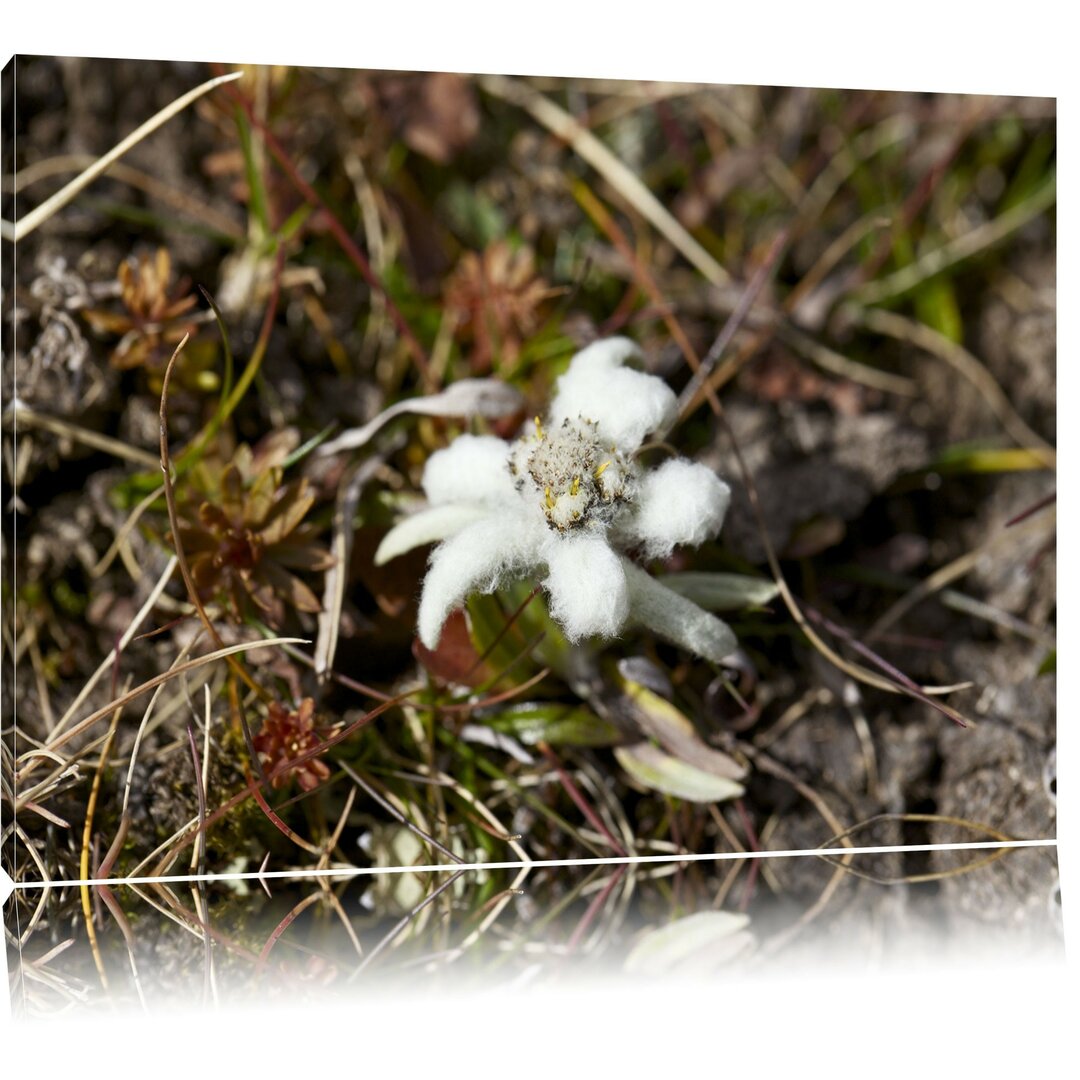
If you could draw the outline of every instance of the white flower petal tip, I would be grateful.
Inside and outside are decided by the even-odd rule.
[[[555,537],[544,546],[543,554],[550,572],[543,584],[549,593],[551,615],[562,627],[569,641],[575,642],[585,637],[596,635],[609,638],[617,636],[626,622],[630,608],[629,593],[621,560],[602,536],[586,534],[581,536]]]
[[[567,371],[558,381],[557,393],[550,410],[550,423],[554,427],[568,420],[583,418],[596,422],[600,435],[621,450],[634,451],[649,433],[667,428],[677,416],[677,402],[673,391],[660,378],[621,366],[627,360],[641,355],[637,346],[629,339],[615,338],[594,343],[574,356]]]
[[[430,650],[437,647],[446,618],[472,593],[492,593],[504,581],[524,573],[538,561],[535,532],[530,529],[522,514],[511,514],[499,517],[490,514],[464,528],[434,550],[424,584],[419,607],[418,630],[421,642]]]
[[[384,536],[375,553],[373,565],[380,566],[418,547],[440,541],[456,534],[469,525],[485,517],[488,512],[484,507],[461,504],[445,504],[431,507],[408,516],[399,522]]]
[[[658,582],[634,563],[624,557],[623,562],[630,598],[630,619],[671,642],[712,662],[719,663],[736,650],[737,641],[731,628],[721,620]]]
[[[509,446],[506,442],[493,436],[477,436],[462,434],[448,447],[433,453],[426,463],[422,480],[422,487],[432,505],[459,502],[477,503],[502,506],[516,498],[513,480],[508,467]]]
[[[641,360],[643,356],[641,349],[633,340],[625,337],[614,337],[596,341],[582,349],[572,358],[571,368],[577,372],[592,371],[609,371],[621,367],[630,359]]]
[[[666,558],[677,545],[697,546],[716,535],[720,530],[730,502],[730,488],[703,464],[673,458],[644,476],[641,483],[637,512],[627,525],[628,540],[642,544],[648,558]]]

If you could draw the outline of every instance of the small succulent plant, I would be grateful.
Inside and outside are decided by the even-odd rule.
[[[283,624],[287,607],[312,614],[322,609],[317,596],[293,571],[323,572],[333,564],[333,556],[314,541],[319,529],[305,520],[315,500],[304,477],[285,483],[282,463],[299,440],[295,432],[287,431],[265,439],[254,450],[242,443],[227,461],[208,456],[193,470],[187,491],[178,504],[180,540],[201,598],[222,600],[233,619],[240,621],[251,611],[275,626]]]
[[[540,308],[544,301],[559,291],[551,289],[535,270],[532,252],[527,248],[512,249],[505,241],[496,241],[481,253],[467,252],[460,260],[446,287],[445,297],[447,308],[457,318],[458,336],[470,345],[469,360],[474,373],[483,374],[495,368],[508,369],[516,362],[524,342],[538,327]]]
[[[315,709],[313,698],[305,698],[295,711],[277,702],[272,702],[268,708],[268,714],[261,730],[253,739],[254,747],[267,771],[274,774],[270,784],[274,789],[282,787],[294,776],[303,791],[310,791],[330,777],[331,768],[317,757],[311,757],[290,768],[280,768],[283,764],[294,760],[320,742],[314,723]]]
[[[182,281],[169,290],[172,276],[171,258],[167,249],[159,248],[153,256],[145,255],[122,262],[117,273],[123,312],[94,309],[85,311],[83,315],[97,333],[121,337],[110,356],[111,365],[122,370],[138,368],[163,369],[172,351],[184,336],[195,328],[191,320],[182,318],[197,304],[197,297],[186,292],[186,284]]]

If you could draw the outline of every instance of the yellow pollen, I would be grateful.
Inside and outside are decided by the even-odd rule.
[[[570,496],[573,497],[577,495],[580,485],[580,477],[576,475],[573,479],[570,490]]]
[[[545,502],[548,509],[554,509],[556,502],[550,487],[545,487]]]
[[[599,479],[606,469],[611,465],[611,461],[609,460],[599,465],[593,474],[595,479]]]
[[[539,415],[535,415],[534,420],[537,439],[542,441],[544,439],[545,435]]]

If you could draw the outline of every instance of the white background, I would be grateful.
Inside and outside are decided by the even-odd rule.
[[[0,1059],[5,1075],[78,1075],[105,1071],[219,1076],[416,1075],[640,1075],[792,1076],[1045,1076],[1077,1057],[1076,1010],[1067,1010],[1065,973],[1031,966],[994,971],[921,970],[898,975],[807,976],[648,993],[581,988],[536,996],[358,1002],[316,1012],[195,1014],[153,1019],[99,1015],[90,1023],[0,1027]],[[31,53],[643,78],[675,80],[1058,96],[1060,124],[1059,400],[1075,408],[1076,395],[1076,32],[1065,20],[1067,5],[1044,2],[964,4],[921,0],[732,4],[710,3],[441,3],[361,4],[93,3],[14,1],[0,26],[0,54]],[[1075,607],[1065,603],[1059,615],[1061,664],[1059,723],[1061,873],[1067,932],[1080,882],[1075,842],[1076,691],[1068,670],[1076,665]],[[1076,572],[1066,553],[1076,550],[1073,424],[1060,423],[1060,592],[1075,604]]]

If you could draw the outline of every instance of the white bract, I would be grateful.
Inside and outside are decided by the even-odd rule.
[[[492,436],[463,435],[428,460],[421,482],[430,506],[402,521],[384,538],[374,560],[380,565],[416,546],[441,540],[431,557],[419,608],[419,636],[425,647],[436,648],[446,617],[472,593],[491,593],[506,581],[539,576],[549,597],[551,613],[572,643],[590,635],[614,638],[629,624],[640,624],[712,661],[719,661],[736,649],[736,639],[726,624],[652,578],[625,554],[629,551],[660,559],[682,544],[697,545],[718,533],[729,503],[730,490],[708,467],[683,459],[671,459],[647,472],[634,456],[648,434],[666,429],[676,418],[676,397],[662,379],[622,366],[640,353],[628,338],[598,341],[577,354],[561,378],[546,420],[538,418],[513,444]]]

